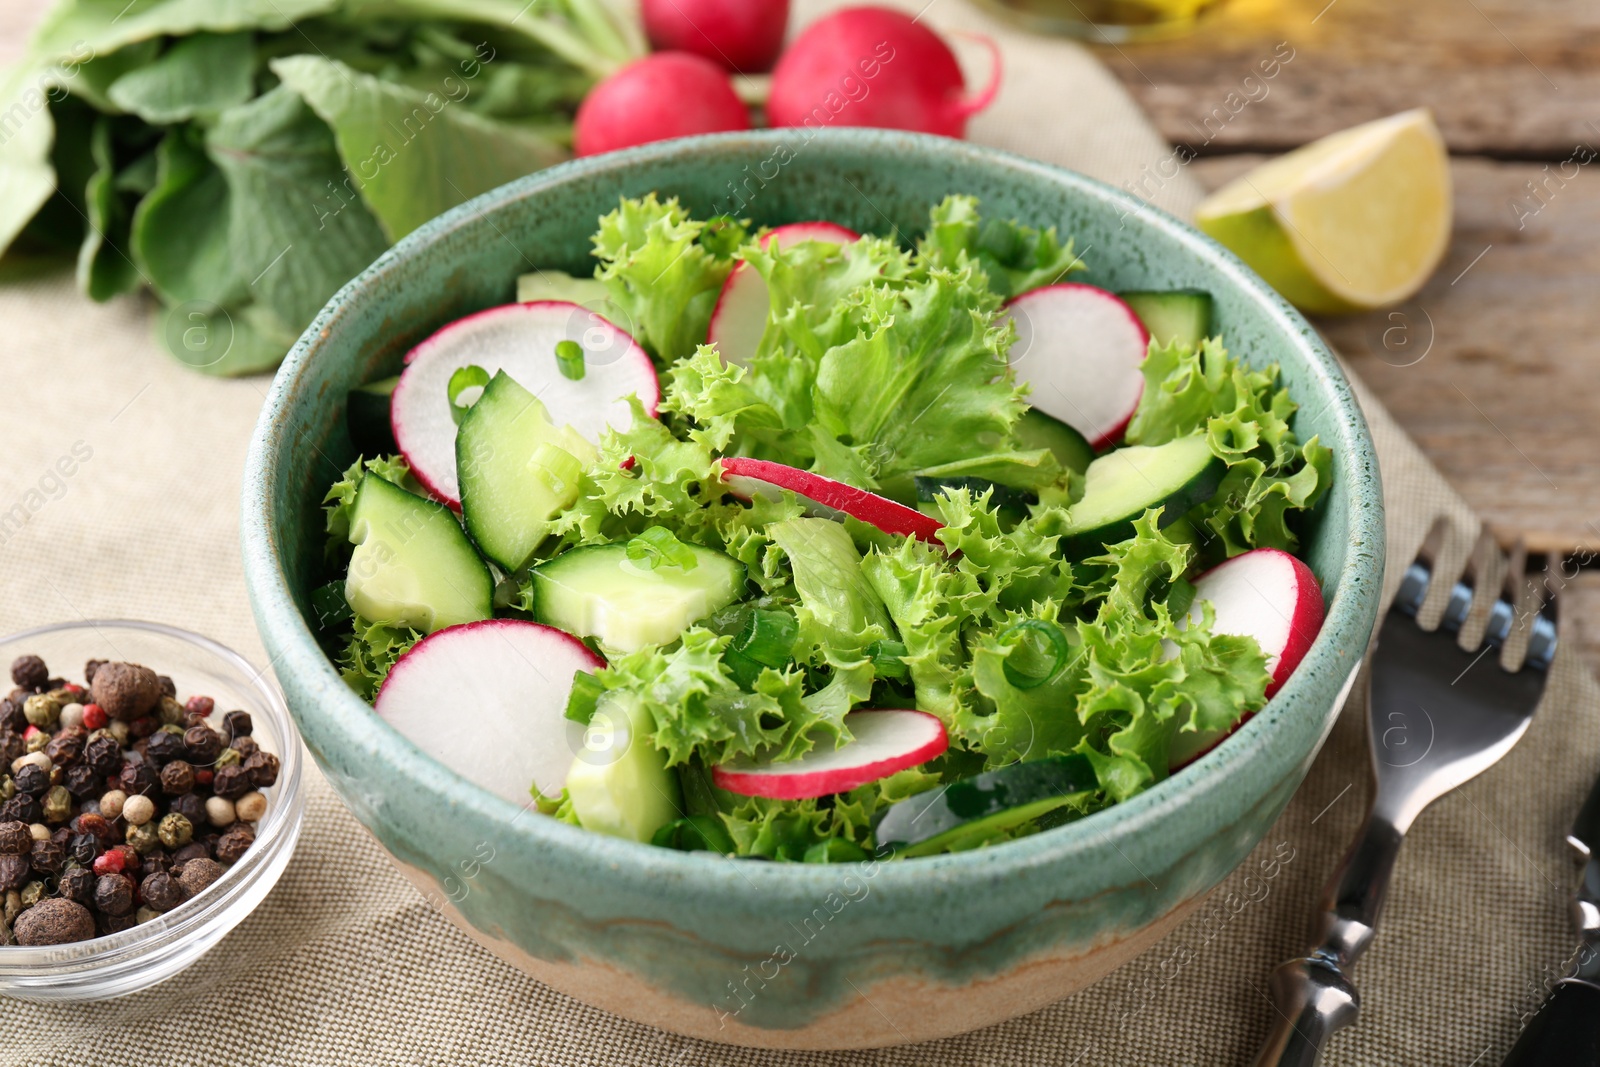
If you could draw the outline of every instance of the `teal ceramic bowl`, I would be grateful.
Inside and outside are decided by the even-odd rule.
[[[306,744],[345,802],[416,883],[468,933],[520,969],[579,999],[633,1019],[699,1037],[752,1046],[817,1048],[862,1047],[930,1039],[1001,1021],[1055,1001],[1101,976],[1166,933],[1247,855],[1288,802],[1335,720],[1375,623],[1384,549],[1378,472],[1364,419],[1336,362],[1308,324],[1239,261],[1200,233],[1107,186],[1060,169],[951,140],[872,130],[836,130],[802,144],[796,131],[767,131],[669,142],[557,166],[489,193],[419,228],[341,291],[295,346],[275,380],[249,455],[243,502],[243,552],[256,619]],[[1268,706],[1209,756],[1132,800],[1077,823],[977,852],[906,861],[834,866],[738,862],[616,840],[523,812],[421,754],[344,686],[313,638],[309,593],[322,578],[322,492],[354,455],[343,426],[347,390],[397,371],[408,348],[451,319],[514,299],[514,277],[534,266],[585,273],[594,222],[624,195],[678,195],[698,215],[732,210],[768,225],[824,217],[863,231],[920,233],[930,204],[951,193],[977,194],[988,213],[1056,227],[1090,252],[1086,281],[1112,289],[1198,287],[1212,292],[1229,346],[1258,364],[1276,360],[1300,405],[1298,432],[1318,435],[1334,451],[1335,479],[1307,539],[1307,559],[1326,589],[1328,620],[1306,660]]]

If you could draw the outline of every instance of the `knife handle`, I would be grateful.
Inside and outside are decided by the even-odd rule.
[[[1503,1063],[1503,1067],[1549,1067],[1553,1065],[1570,1065],[1574,1067],[1593,1067],[1600,1064],[1600,988],[1582,981],[1564,980],[1559,983],[1521,1034],[1515,1046]]]

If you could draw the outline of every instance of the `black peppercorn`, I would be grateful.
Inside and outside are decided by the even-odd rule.
[[[63,784],[72,795],[87,803],[100,791],[101,776],[84,763],[77,763],[67,769],[63,778]]]
[[[158,731],[160,726],[159,721],[153,716],[146,715],[134,719],[129,722],[128,727],[130,736],[138,740],[145,740]]]
[[[223,731],[230,739],[251,735],[253,731],[253,722],[249,713],[242,710],[232,710],[225,714],[223,722]]]
[[[162,675],[158,675],[157,680],[158,685],[163,696],[171,698],[175,698],[177,694],[175,683],[170,676]]]
[[[234,801],[255,788],[251,773],[241,765],[234,764],[219,768],[214,773],[212,787],[215,794]]]
[[[7,730],[21,733],[26,728],[26,720],[23,710],[23,703],[19,701],[14,701],[8,697],[0,701],[0,730]]]
[[[0,805],[0,822],[19,821],[29,825],[42,821],[42,809],[37,797],[23,793],[18,794]]]
[[[241,762],[247,759],[258,751],[258,745],[251,736],[235,737],[228,746],[239,753]]]
[[[99,667],[108,661],[101,659],[90,659],[85,663],[84,674],[85,682],[92,686],[94,675]]]
[[[108,936],[128,930],[135,926],[137,922],[136,918],[131,909],[127,914],[113,916],[102,913],[98,914],[96,921],[103,936]]]
[[[181,759],[174,759],[163,767],[160,774],[160,781],[163,792],[170,796],[178,796],[189,793],[194,789],[196,782],[194,769],[189,763]],[[158,736],[175,737],[171,733]]]
[[[171,855],[164,848],[156,847],[142,855],[140,866],[142,870],[148,874],[169,872],[173,864]]]
[[[181,886],[166,872],[148,874],[141,884],[140,891],[144,904],[155,910],[161,912],[169,911],[183,902],[184,893]]]
[[[222,834],[216,845],[215,854],[218,861],[229,865],[240,860],[255,841],[255,832],[249,825],[237,823]]]
[[[30,862],[35,871],[41,874],[59,874],[66,863],[66,851],[64,847],[52,839],[34,841],[30,855]]]
[[[67,851],[69,858],[84,867],[90,867],[101,852],[99,842],[92,834],[80,834],[73,837],[68,844]]]
[[[0,854],[10,854],[21,855],[26,854],[31,850],[33,839],[28,825],[19,821],[0,822]]]
[[[91,738],[86,744],[83,753],[83,762],[103,778],[118,773],[123,757],[121,748],[114,738],[107,736]]]
[[[17,789],[21,793],[31,796],[37,796],[42,794],[50,788],[50,774],[38,765],[29,763],[25,765],[15,772],[13,779]]]
[[[158,766],[182,758],[185,754],[185,745],[182,735],[162,730],[151,734],[146,743],[146,757]]]
[[[244,761],[243,766],[249,773],[254,786],[258,789],[268,788],[276,783],[280,769],[280,761],[276,755],[259,750]]]
[[[83,905],[92,906],[97,878],[89,868],[76,867],[67,870],[61,874],[58,885],[60,895]]]
[[[157,777],[155,769],[142,760],[135,761],[131,758],[124,762],[117,774],[117,787],[128,796],[152,793],[155,788]]]
[[[193,765],[208,766],[215,762],[223,747],[223,739],[206,725],[197,725],[189,728],[183,735],[184,748],[188,759]]]
[[[210,852],[202,841],[195,841],[176,850],[171,855],[171,863],[173,870],[194,859],[210,859]]]
[[[189,821],[192,826],[204,825],[207,821],[205,799],[193,791],[173,798],[169,806],[170,812],[181,815]]]
[[[105,874],[98,878],[95,890],[95,908],[109,916],[118,916],[126,914],[133,909],[134,885],[131,879],[121,874]]]
[[[80,728],[64,728],[45,747],[45,753],[55,765],[63,767],[71,765],[77,761],[82,752],[86,736]]]
[[[15,731],[6,726],[0,725],[0,767],[8,766],[26,753],[26,741],[21,732]]]
[[[0,892],[20,888],[28,881],[31,871],[30,857],[26,855],[5,854],[0,856]]]
[[[34,691],[41,690],[49,680],[48,668],[42,659],[35,655],[24,655],[13,661],[11,668],[11,677],[15,685],[21,688]]]
[[[185,892],[186,898],[195,896],[220,878],[224,872],[222,866],[213,860],[204,858],[195,858],[174,869],[174,877]]]

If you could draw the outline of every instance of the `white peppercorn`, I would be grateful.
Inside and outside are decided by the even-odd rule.
[[[206,800],[205,807],[208,821],[215,827],[222,828],[229,826],[237,820],[236,804],[223,797],[212,796]]]
[[[84,706],[80,703],[74,701],[65,705],[61,708],[59,720],[61,726],[68,728],[82,728],[84,716]]]
[[[122,817],[132,826],[142,826],[149,822],[154,816],[156,812],[156,806],[150,798],[143,795],[135,795],[125,798],[122,809]]]
[[[121,790],[111,790],[102,795],[99,801],[99,813],[108,820],[114,821],[123,814],[124,806],[128,798]]]
[[[236,816],[241,821],[253,823],[258,821],[265,815],[267,808],[267,801],[263,793],[252,791],[239,798],[234,804]]]

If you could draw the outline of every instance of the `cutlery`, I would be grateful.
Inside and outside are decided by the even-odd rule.
[[[1544,1067],[1548,1065],[1600,1065],[1600,780],[1596,781],[1567,838],[1585,862],[1582,879],[1574,898],[1572,910],[1582,943],[1569,973],[1559,980],[1534,1018],[1528,1023],[1509,1056],[1503,1061],[1504,1067]]]
[[[1527,616],[1519,615],[1523,605],[1525,561],[1520,547],[1512,555],[1500,594],[1491,606],[1483,640],[1470,652],[1460,648],[1460,632],[1473,606],[1478,559],[1496,551],[1485,533],[1461,578],[1453,583],[1439,628],[1423,631],[1417,618],[1434,580],[1438,554],[1450,525],[1442,518],[1435,523],[1414,561],[1406,569],[1395,599],[1382,624],[1368,674],[1369,745],[1377,787],[1364,827],[1327,886],[1311,952],[1274,969],[1270,994],[1280,1020],[1256,1059],[1256,1067],[1308,1067],[1316,1063],[1332,1034],[1356,1021],[1360,999],[1349,972],[1371,943],[1404,834],[1421,811],[1433,801],[1487,769],[1508,752],[1525,731],[1544,690],[1547,669],[1556,648],[1556,617],[1553,591]],[[1531,630],[1522,662],[1515,669],[1500,662],[1514,627]]]

